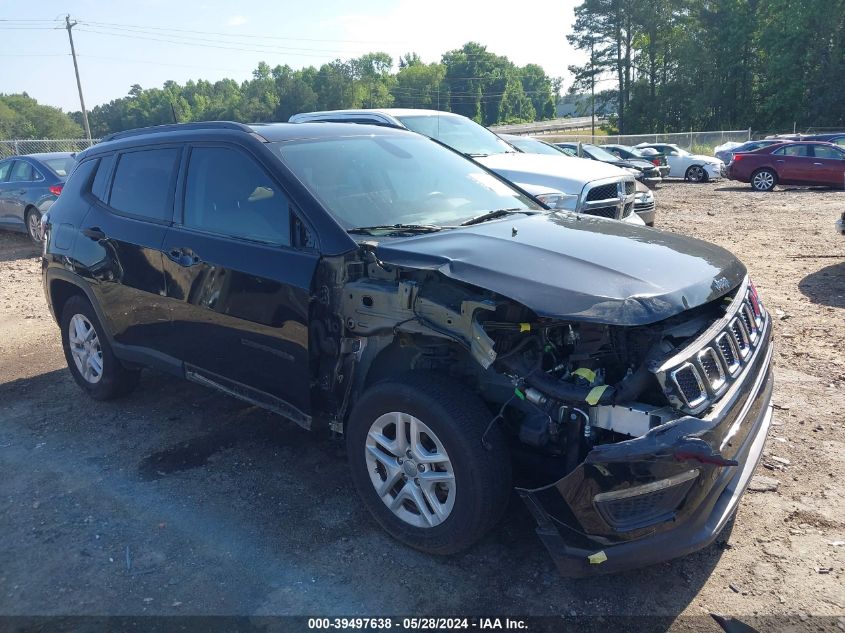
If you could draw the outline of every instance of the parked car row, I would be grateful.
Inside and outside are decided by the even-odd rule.
[[[43,285],[49,309],[59,326],[68,368],[79,387],[94,399],[114,399],[136,388],[141,368],[156,368],[281,414],[305,428],[344,436],[352,480],[364,505],[389,534],[424,553],[449,554],[470,547],[498,522],[515,487],[539,527],[537,531],[563,575],[586,576],[643,566],[686,554],[712,543],[732,517],[761,457],[772,414],[772,323],[743,264],[718,245],[588,214],[606,206],[620,215],[636,194],[632,175],[596,161],[517,152],[506,142],[453,116],[404,111],[369,113],[373,120],[358,125],[307,122],[254,125],[220,122],[173,125],[117,133],[81,153],[63,191],[44,217]],[[536,194],[566,196],[570,204],[551,209],[526,193],[529,185]],[[399,124],[385,124],[373,115],[394,117]],[[312,119],[346,116],[311,113]]]
[[[74,161],[72,153],[40,153],[13,157],[0,161],[0,228],[18,232],[26,232],[35,241],[39,241],[39,228],[41,217],[50,207],[61,192]]]

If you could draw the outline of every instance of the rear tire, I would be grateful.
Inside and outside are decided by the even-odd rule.
[[[31,208],[25,212],[25,223],[28,234],[32,241],[39,244],[41,243],[40,232],[41,213],[37,209]]]
[[[778,180],[777,174],[772,170],[767,168],[756,170],[752,175],[750,181],[752,188],[756,191],[767,192],[773,190],[777,184]]]
[[[91,304],[80,295],[74,295],[65,302],[60,321],[63,351],[70,371],[78,385],[93,398],[99,400],[109,400],[129,394],[137,385],[141,370],[130,370],[124,367],[115,356],[109,343],[104,330]]]
[[[379,524],[392,536],[415,549],[434,554],[451,554],[473,546],[501,517],[509,500],[511,484],[510,457],[502,431],[495,425],[486,435],[487,449],[481,443],[492,415],[482,400],[454,381],[430,373],[412,372],[401,377],[378,383],[365,392],[352,411],[346,429],[347,452],[352,479],[363,502]]]

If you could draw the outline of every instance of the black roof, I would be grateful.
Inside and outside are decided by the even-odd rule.
[[[386,135],[397,130],[382,126],[366,125],[358,123],[311,122],[299,123],[260,123],[246,124],[228,121],[206,121],[163,125],[131,129],[107,135],[101,140],[101,144],[115,141],[152,135],[196,132],[223,131],[241,132],[260,136],[265,141],[280,141],[293,139],[348,136],[365,136],[375,134]]]
[[[304,122],[302,123],[280,123],[250,124],[250,128],[270,142],[314,138],[330,138],[360,136],[401,136],[414,133],[402,129],[380,125],[373,125],[350,122],[339,123],[333,122]]]

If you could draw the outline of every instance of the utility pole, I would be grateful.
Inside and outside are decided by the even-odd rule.
[[[590,57],[591,94],[591,132],[592,142],[595,143],[595,70],[594,47],[594,40],[591,36],[590,41],[591,50]]]
[[[83,94],[74,45],[71,28],[77,24],[77,21],[71,22],[69,15],[66,15],[66,29],[68,33],[71,50],[78,89],[85,132],[89,142],[92,140],[88,118],[83,96]]]

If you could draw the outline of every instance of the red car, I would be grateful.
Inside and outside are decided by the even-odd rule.
[[[753,189],[760,191],[770,191],[778,184],[805,185],[817,185],[841,188],[845,187],[845,149],[831,143],[823,142],[799,141],[783,143],[762,148],[753,152],[735,154],[732,162],[728,165],[727,176],[731,179],[750,183]]]

